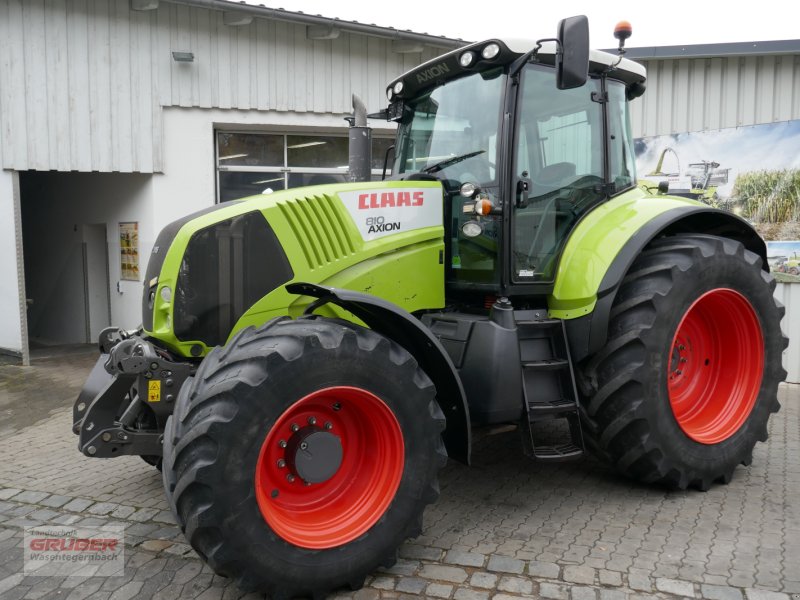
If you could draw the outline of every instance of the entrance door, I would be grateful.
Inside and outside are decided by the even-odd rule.
[[[83,225],[83,232],[84,286],[86,302],[86,325],[87,344],[97,342],[99,334],[102,330],[110,325],[110,311],[108,255],[108,247],[106,233],[106,224],[99,224]]]

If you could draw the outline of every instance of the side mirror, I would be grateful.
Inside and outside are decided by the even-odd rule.
[[[559,22],[557,38],[561,49],[556,58],[557,82],[558,89],[571,89],[579,87],[585,84],[588,78],[589,62],[589,35],[588,20],[586,16],[581,15],[564,19]]]

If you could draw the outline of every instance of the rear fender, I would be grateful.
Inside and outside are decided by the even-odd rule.
[[[594,269],[586,272],[588,280],[594,275],[595,292],[590,299],[588,314],[574,314],[575,319],[562,314],[566,324],[573,360],[579,361],[601,349],[606,344],[611,309],[619,287],[633,262],[651,241],[657,237],[685,233],[700,233],[733,239],[740,242],[748,249],[761,257],[763,270],[769,271],[766,255],[766,245],[749,223],[734,214],[699,203],[679,201],[675,203],[666,204],[666,210],[652,216],[643,222],[638,227],[620,246],[616,253],[607,258],[599,277],[596,264]],[[661,196],[648,200],[654,203],[661,202]],[[598,248],[594,257],[602,255]],[[679,200],[670,198],[664,200]],[[571,268],[577,268],[574,263]]]
[[[331,303],[349,312],[362,321],[371,329],[398,343],[410,353],[433,382],[437,391],[437,401],[446,417],[447,425],[442,435],[449,457],[466,464],[470,463],[471,440],[470,419],[464,390],[456,369],[447,353],[438,340],[418,319],[398,306],[374,296],[363,293],[305,283],[295,283],[286,286],[287,292],[319,299],[307,308],[307,313],[327,303]]]

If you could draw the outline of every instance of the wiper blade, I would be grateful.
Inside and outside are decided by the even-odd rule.
[[[438,162],[421,170],[422,173],[434,173],[465,160],[484,153],[487,151],[485,150],[478,150],[448,158]]]

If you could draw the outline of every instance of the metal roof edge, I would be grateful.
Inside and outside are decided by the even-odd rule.
[[[316,26],[325,26],[336,27],[344,31],[395,40],[407,40],[442,48],[456,48],[469,43],[463,40],[428,34],[357,22],[299,12],[289,11],[282,8],[273,8],[260,4],[251,4],[226,0],[164,0],[167,2],[214,10],[246,13],[258,17]]]
[[[718,57],[760,55],[800,54],[800,39],[792,40],[761,41],[705,44],[660,46],[628,48],[625,54],[626,58],[637,60]],[[616,54],[616,49],[611,48],[605,51]]]

